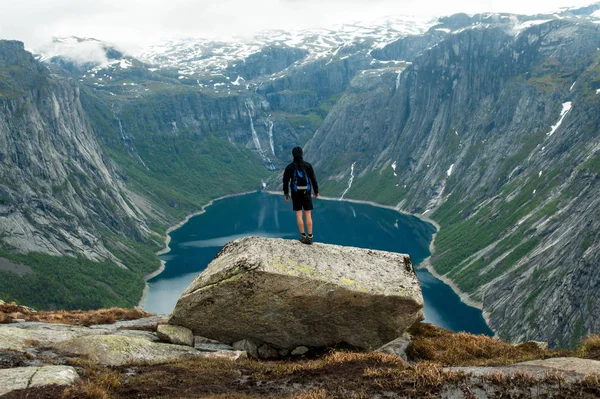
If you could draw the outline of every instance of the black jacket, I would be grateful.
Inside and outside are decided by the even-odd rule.
[[[291,162],[286,168],[283,175],[283,187],[284,195],[289,196],[289,191],[290,181],[293,179],[296,168],[295,162]],[[310,179],[311,189],[314,194],[318,194],[318,185],[315,174],[313,168],[311,164],[303,160],[299,160],[298,163],[302,163],[302,165],[307,174],[308,178]]]

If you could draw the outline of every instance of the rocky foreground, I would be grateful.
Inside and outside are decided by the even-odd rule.
[[[151,315],[139,310],[111,309],[88,312],[40,312],[13,304],[0,303],[0,393],[3,398],[54,398],[185,397],[256,398],[261,397],[320,398],[441,397],[445,398],[528,397],[598,397],[600,391],[600,337],[589,337],[577,351],[552,351],[543,343],[530,342],[514,346],[489,337],[450,332],[421,322],[423,301],[420,288],[408,256],[339,246],[315,245],[309,252],[303,244],[281,240],[247,238],[228,244],[184,293],[172,315]]]

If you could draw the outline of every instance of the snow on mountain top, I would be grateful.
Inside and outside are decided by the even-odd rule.
[[[214,39],[192,38],[165,41],[159,44],[147,47],[136,55],[140,60],[163,67],[177,68],[182,75],[190,75],[196,73],[220,74],[229,65],[242,60],[266,47],[273,46],[286,46],[306,50],[308,54],[306,60],[310,61],[320,58],[335,55],[341,47],[357,43],[372,42],[371,48],[378,48],[407,35],[421,34],[437,23],[436,19],[417,17],[403,17],[384,18],[371,24],[356,23],[346,24],[329,29],[325,28],[290,31],[279,30],[262,32],[249,39],[232,38]]]

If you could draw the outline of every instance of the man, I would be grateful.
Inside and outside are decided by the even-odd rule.
[[[286,201],[290,202],[290,187],[291,189],[291,197],[293,204],[293,210],[296,211],[296,219],[299,230],[301,234],[300,241],[306,244],[312,244],[313,240],[313,226],[311,214],[313,207],[311,191],[316,199],[318,196],[318,184],[311,164],[303,160],[303,152],[301,147],[296,147],[292,150],[293,162],[287,166],[283,175],[283,189]],[[303,212],[306,219],[306,227],[308,231],[308,237],[304,229]]]

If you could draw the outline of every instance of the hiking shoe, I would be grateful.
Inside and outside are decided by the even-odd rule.
[[[302,243],[307,244],[308,237],[305,235],[301,235],[300,239],[298,240]]]
[[[307,236],[305,242],[303,242],[307,244],[310,245],[313,243],[313,237]]]

